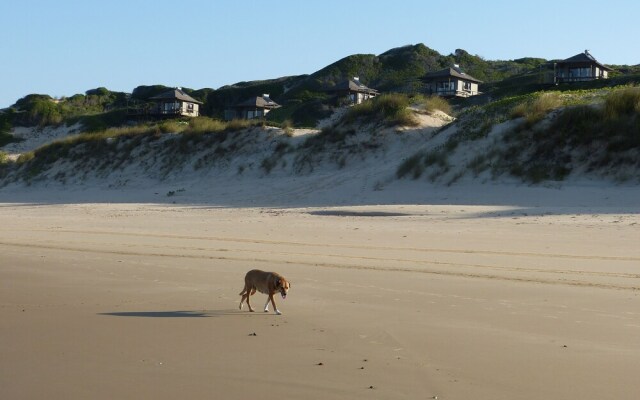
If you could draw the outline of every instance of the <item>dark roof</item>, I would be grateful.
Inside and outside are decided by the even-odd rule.
[[[377,90],[369,88],[363,84],[356,78],[352,79],[349,79],[342,82],[327,90],[332,92],[345,91],[358,92],[362,93],[377,94],[378,92]]]
[[[178,88],[172,89],[150,98],[150,100],[179,100],[193,103],[202,104],[204,103],[196,100]]]
[[[460,68],[456,67],[450,67],[442,70],[437,71],[426,74],[423,79],[427,81],[431,81],[436,80],[440,78],[454,77],[474,82],[479,83],[483,83],[483,81],[477,79],[463,72]]]
[[[597,61],[589,52],[587,49],[585,52],[578,54],[574,56],[558,62],[557,64],[595,64],[599,66],[599,67],[608,71],[613,71],[613,69],[606,66]]]
[[[270,99],[269,95],[265,95],[259,96],[252,97],[242,102],[235,105],[235,107],[249,107],[266,108],[271,109],[280,107],[280,105],[274,101]]]

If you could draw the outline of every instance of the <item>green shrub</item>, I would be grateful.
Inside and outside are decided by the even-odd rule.
[[[191,133],[210,133],[219,132],[223,130],[227,127],[227,124],[219,120],[207,117],[197,117],[189,120],[188,123],[188,131]]]
[[[31,152],[26,152],[19,155],[16,161],[17,161],[17,164],[24,164],[34,159],[35,155],[33,151],[29,151]]]
[[[514,107],[511,112],[512,119],[513,118],[523,117],[527,126],[532,126],[541,120],[552,110],[558,108],[562,105],[562,101],[558,93],[554,92],[547,92],[541,94],[534,99],[520,104]]]
[[[429,179],[434,180],[440,174],[447,172],[450,168],[447,153],[441,149],[434,149],[434,150],[427,152],[422,151],[415,154],[403,162],[396,171],[396,177],[401,178],[411,174],[413,179],[416,179],[420,177],[426,168],[433,167],[437,167]]]
[[[16,141],[16,140],[14,137],[14,136],[7,132],[4,132],[0,131],[0,147],[1,147],[9,143]]]
[[[563,109],[545,128],[526,127],[518,129],[504,137],[508,144],[496,158],[499,162],[493,169],[502,169],[533,183],[538,183],[544,180],[564,180],[576,164],[585,163],[587,170],[605,172],[611,167],[613,172],[627,168],[626,179],[630,179],[638,166],[637,156],[640,152],[640,89],[633,87],[614,89],[603,95],[603,106],[580,104]]]
[[[290,119],[286,119],[282,122],[281,127],[286,135],[289,137],[293,136],[293,123]]]
[[[180,121],[174,120],[168,120],[160,123],[158,127],[161,133],[178,133],[182,132],[188,128],[188,123]]]
[[[302,147],[307,148],[311,148],[320,149],[329,144],[344,143],[347,137],[351,136],[355,134],[355,129],[348,129],[338,128],[334,126],[323,128],[318,134],[309,136],[302,145]]]
[[[235,131],[243,129],[254,126],[259,123],[261,123],[261,121],[257,121],[241,119],[233,119],[233,120],[226,122],[226,125],[225,130]]]
[[[396,176],[399,178],[403,178],[408,175],[411,174],[414,179],[416,179],[420,177],[424,170],[422,163],[423,153],[417,153],[407,159],[401,163],[396,172]]]
[[[413,99],[418,105],[424,108],[427,113],[432,113],[437,110],[441,111],[449,115],[453,114],[452,113],[452,108],[448,101],[444,98],[439,96],[417,96]]]
[[[631,87],[611,92],[606,96],[604,106],[604,117],[610,119],[618,118],[622,116],[627,116],[640,113],[640,87]]]
[[[82,124],[83,130],[89,132],[96,132],[105,130],[109,128],[121,126],[127,121],[125,110],[115,110],[103,113],[67,118],[66,122],[69,126],[79,122]]]
[[[384,94],[350,108],[343,120],[348,123],[353,122],[358,119],[366,118],[373,122],[378,121],[382,122],[389,126],[401,125],[406,126],[415,126],[419,123],[417,119],[408,108],[410,104],[410,100],[408,96],[403,94],[389,93],[391,94]]]

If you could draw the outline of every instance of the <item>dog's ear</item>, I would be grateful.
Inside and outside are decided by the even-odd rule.
[[[281,280],[280,279],[276,279],[275,283],[276,287],[279,287],[281,283]]]

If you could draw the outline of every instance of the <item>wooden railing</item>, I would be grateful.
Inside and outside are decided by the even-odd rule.
[[[480,93],[481,92],[476,91],[466,90],[435,90],[437,91],[432,91],[431,94],[444,97],[448,96],[455,97],[468,97],[476,95]]]

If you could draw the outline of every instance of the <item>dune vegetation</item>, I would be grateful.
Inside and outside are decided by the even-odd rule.
[[[267,174],[288,162],[295,172],[312,171],[319,160],[328,159],[344,169],[353,153],[363,159],[392,142],[386,133],[422,135],[424,141],[407,144],[406,154],[389,164],[398,178],[426,179],[450,184],[467,175],[489,180],[505,176],[535,183],[551,180],[559,181],[576,172],[611,177],[620,182],[638,179],[639,113],[640,70],[635,66],[617,66],[610,79],[554,86],[542,83],[549,63],[545,59],[529,58],[507,61],[489,61],[460,49],[447,56],[420,44],[392,49],[377,56],[361,54],[346,57],[312,74],[232,84],[216,89],[182,89],[202,103],[200,111],[203,116],[191,119],[148,120],[132,119],[129,113],[131,105],[148,104],[150,98],[168,89],[162,85],[138,86],[130,93],[114,92],[102,87],[69,97],[55,98],[40,93],[26,96],[7,109],[0,110],[0,148],[17,139],[9,133],[15,127],[32,127],[33,131],[52,126],[80,126],[80,133],[29,151],[21,151],[19,156],[4,154],[0,160],[0,178],[32,180],[65,161],[85,160],[83,166],[100,164],[102,169],[117,168],[130,164],[140,153],[136,147],[142,145],[149,151],[158,151],[169,157],[163,169],[188,164],[202,168],[219,156],[231,154],[239,147],[222,145],[229,133],[250,131],[258,126],[267,132],[273,127],[280,129],[278,143],[261,143],[275,152],[256,155],[258,164]],[[425,95],[424,74],[454,64],[462,64],[467,73],[484,81],[481,95],[463,99],[450,99]],[[342,118],[316,129],[320,121],[331,119],[341,103],[326,90],[348,77],[359,76],[362,82],[381,91],[382,95],[347,109]],[[268,93],[282,106],[260,121],[222,121],[223,109],[257,93]],[[433,133],[420,130],[423,120],[437,111],[447,114],[445,125]],[[295,128],[311,128],[314,132],[297,141]],[[208,146],[212,146],[211,155],[195,155]],[[171,143],[166,146],[149,146],[154,141]],[[169,153],[180,155],[170,161]],[[245,172],[248,167],[241,165],[238,169]]]

